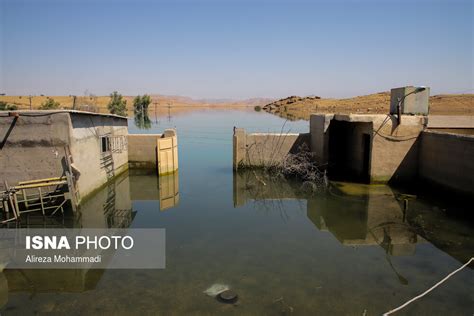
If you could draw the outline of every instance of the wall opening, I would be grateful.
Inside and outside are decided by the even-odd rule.
[[[331,179],[335,180],[360,182],[367,183],[370,179],[371,136],[372,124],[367,122],[350,122],[333,120],[329,126],[328,173]]]

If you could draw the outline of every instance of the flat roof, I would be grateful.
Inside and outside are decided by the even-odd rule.
[[[71,110],[11,110],[9,111],[0,111],[0,113],[18,113],[21,117],[23,114],[27,114],[23,116],[26,116],[45,115],[61,113],[77,114],[81,115],[102,116],[123,119],[128,119],[127,117],[108,113],[98,113],[85,111]]]

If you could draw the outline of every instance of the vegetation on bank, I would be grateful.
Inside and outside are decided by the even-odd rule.
[[[47,98],[46,101],[45,101],[40,105],[39,109],[42,110],[50,110],[59,109],[61,105],[60,104],[60,103],[51,98]]]
[[[8,104],[7,102],[1,101],[0,102],[0,111],[11,111],[16,110],[19,108],[16,105],[12,104]]]
[[[110,94],[110,100],[107,106],[108,109],[111,114],[121,115],[122,116],[127,116],[127,100],[124,99],[123,96],[116,91],[114,91],[114,92]]]

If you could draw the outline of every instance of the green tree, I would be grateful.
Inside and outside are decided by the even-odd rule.
[[[123,116],[127,116],[127,104],[126,106],[127,101],[123,98],[121,94],[120,94],[116,91],[114,91],[111,95],[110,93],[110,98],[111,98],[107,106],[110,113]]]
[[[134,113],[135,123],[137,127],[145,129],[149,129],[151,126],[151,121],[149,118],[148,113],[148,109],[149,105],[151,102],[151,97],[148,95],[142,95],[144,96],[139,96],[135,97],[133,101],[134,109]]]
[[[47,98],[47,100],[42,103],[39,108],[41,110],[46,110],[57,109],[60,107],[60,103],[55,101],[55,100],[51,98]]]
[[[144,95],[142,96],[138,96],[134,98],[133,103],[134,107],[134,111],[135,113],[140,112],[144,114],[148,115],[148,109],[149,105],[151,102],[151,97],[148,95]]]
[[[151,121],[147,113],[140,112],[136,112],[134,116],[134,121],[136,126],[140,129],[150,129],[151,127]]]

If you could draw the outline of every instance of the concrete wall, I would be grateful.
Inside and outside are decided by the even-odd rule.
[[[122,137],[126,140],[128,133],[127,119],[122,118],[85,114],[71,113],[70,148],[74,166],[80,171],[80,175],[75,177],[77,178],[76,187],[80,194],[80,199],[85,197],[128,168],[128,150],[125,142],[125,147],[118,151],[112,151],[105,153],[101,153],[101,136]]]
[[[425,131],[421,137],[419,159],[419,176],[421,180],[424,180],[447,189],[472,195],[474,195],[474,136]]]
[[[70,118],[68,113],[59,113],[52,115],[43,116],[29,116],[9,117],[7,112],[0,112],[0,190],[4,190],[4,181],[7,181],[10,186],[15,185],[21,181],[62,176],[65,172],[65,152],[70,143]],[[39,114],[37,112],[30,112],[31,115]]]
[[[418,148],[417,141],[420,134],[423,130],[425,126],[425,117],[421,116],[406,116],[402,115],[401,125],[398,125],[394,116],[390,116],[390,119],[386,120],[381,117],[375,119],[373,125],[374,131],[372,143],[372,149],[370,167],[370,183],[402,182],[409,181],[416,177],[418,164]]]
[[[244,129],[235,128],[234,132],[233,141],[234,159],[233,161],[234,169],[237,169],[241,166],[247,166],[258,167],[275,165],[281,163],[289,153],[296,153],[301,146],[306,146],[309,150],[310,146],[310,134],[296,134],[264,133],[253,133],[247,134]]]
[[[156,150],[157,146],[157,140],[162,137],[162,134],[130,134],[128,136],[129,154],[128,158],[129,164],[131,168],[156,168],[157,160],[157,154]]]
[[[329,135],[328,131],[329,125],[335,114],[316,114],[310,116],[310,136],[311,138],[310,143],[311,151],[313,152],[315,161],[322,166],[327,165],[328,161]]]
[[[474,129],[474,116],[465,115],[461,116],[437,115],[428,115],[428,122],[427,126],[429,130],[433,128],[438,129]]]

